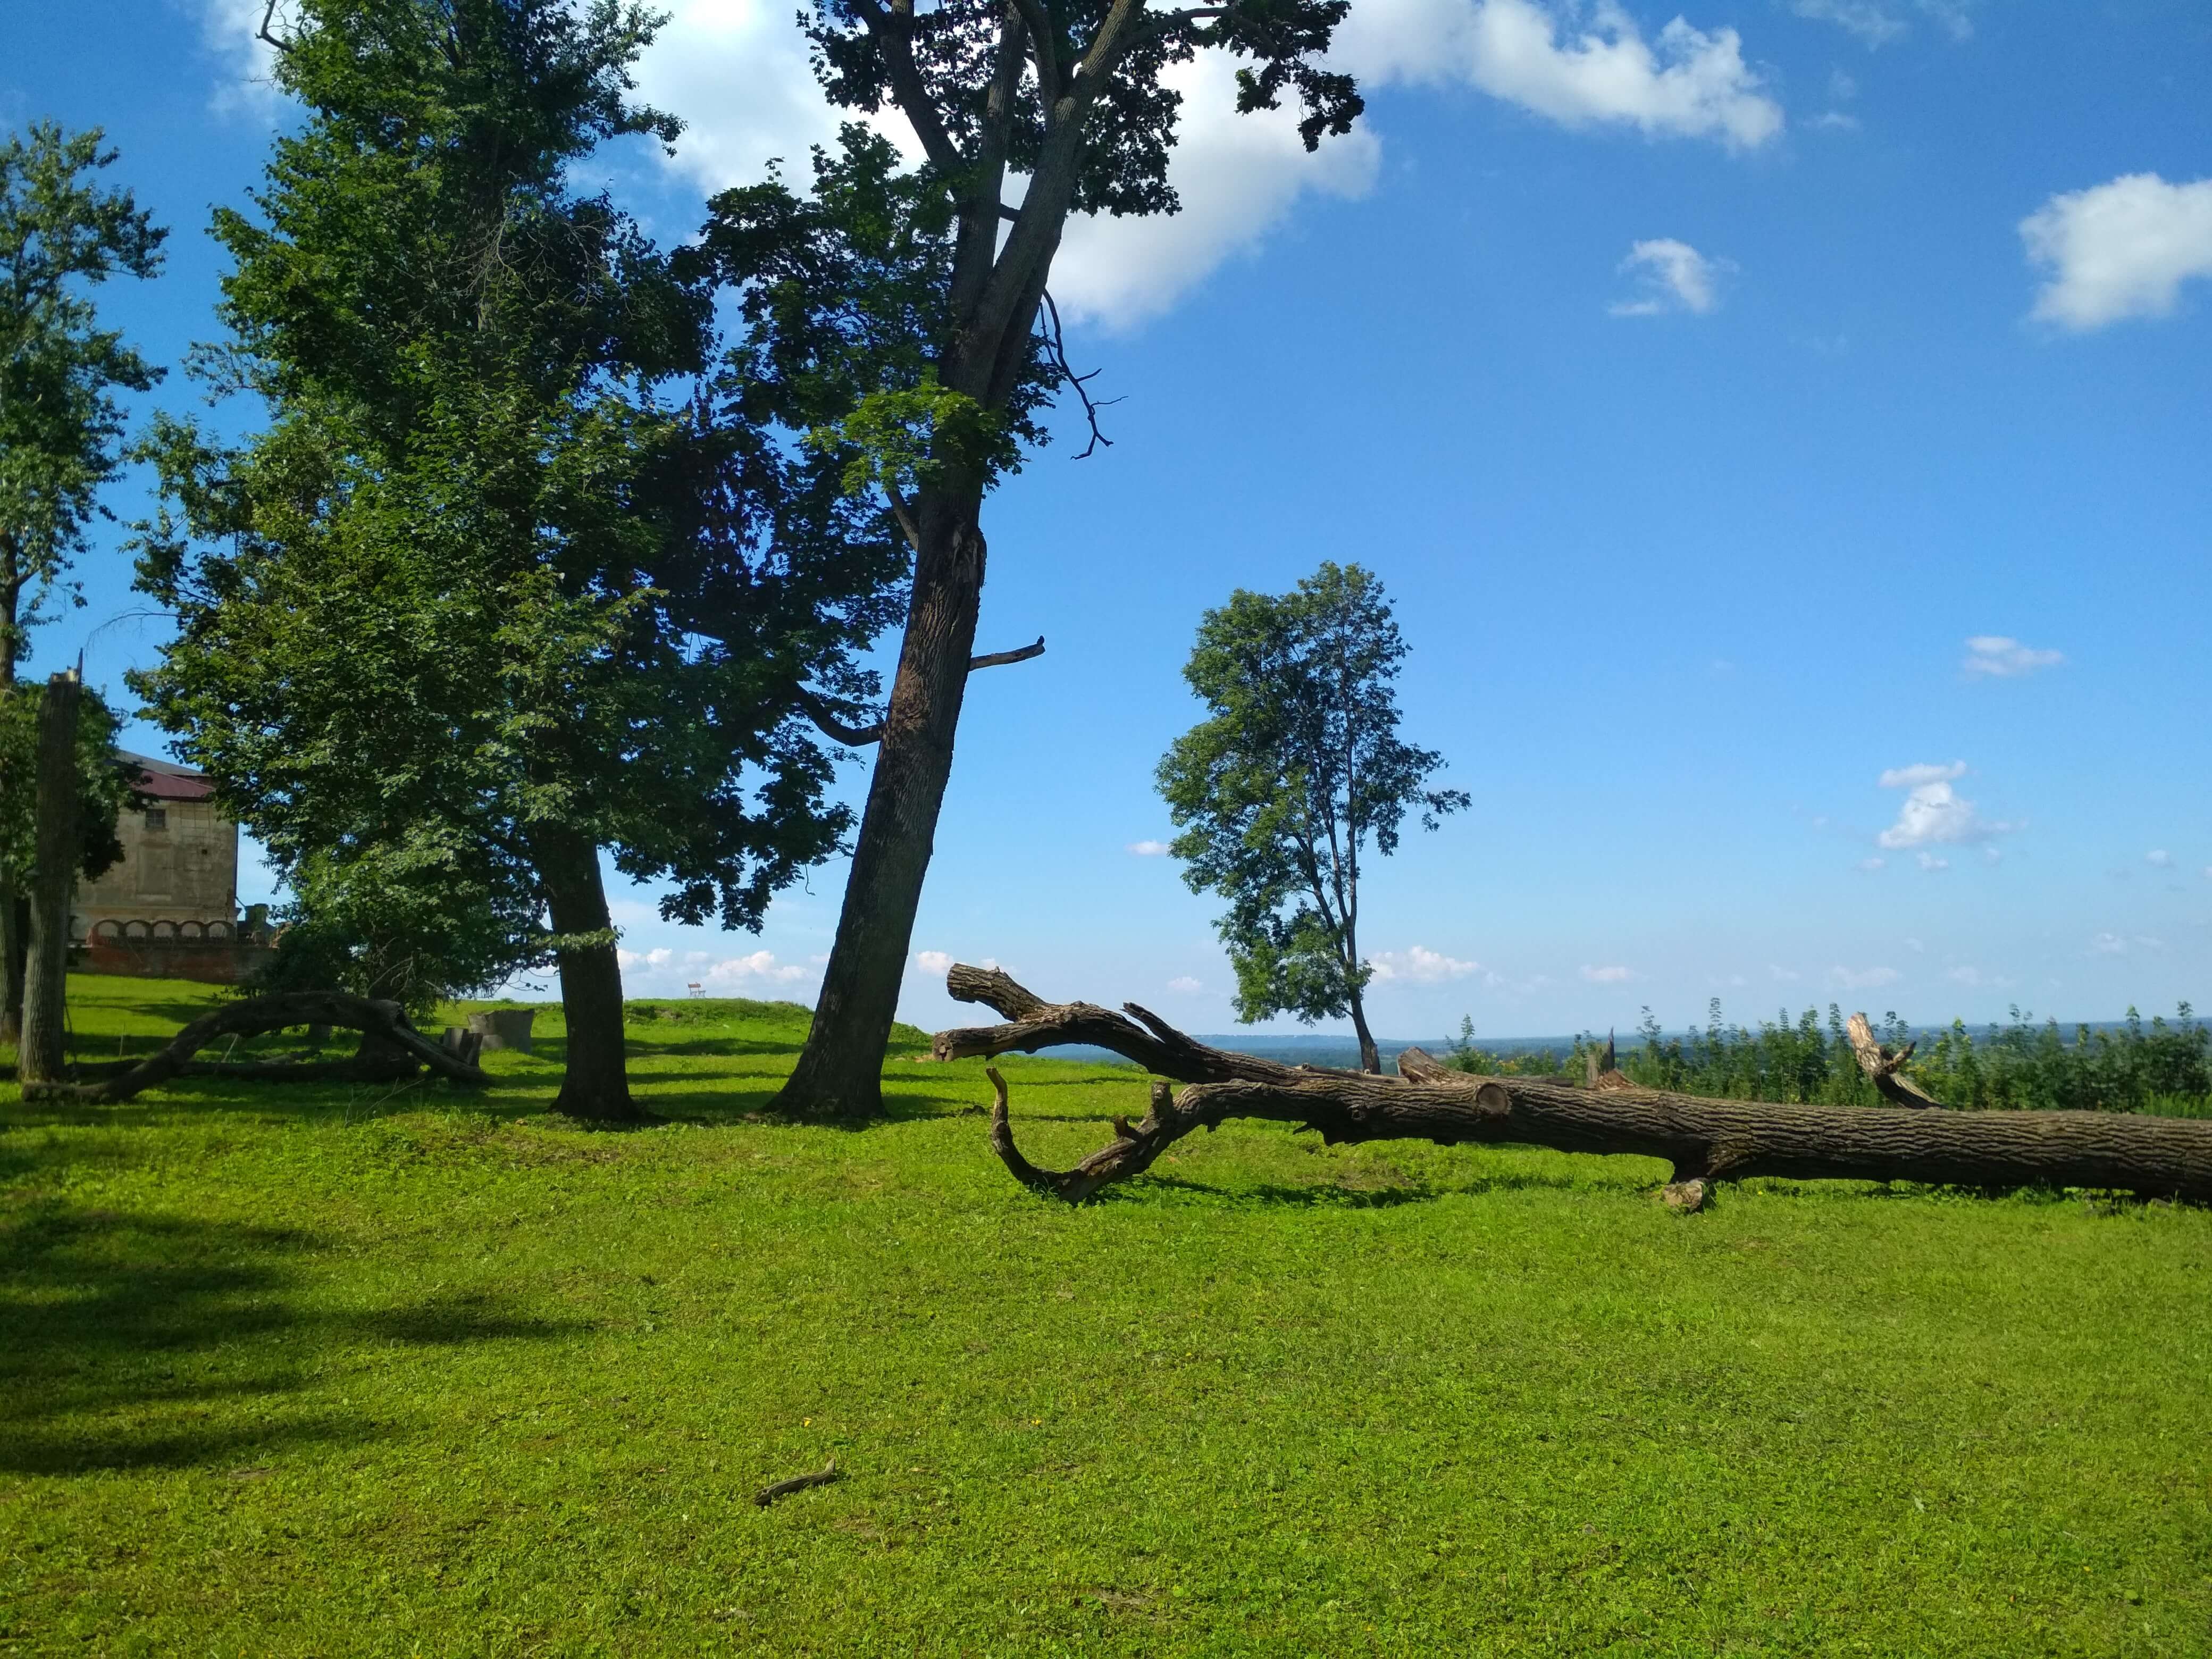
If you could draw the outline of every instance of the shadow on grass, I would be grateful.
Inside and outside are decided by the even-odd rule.
[[[1180,1194],[1235,1206],[1301,1208],[1386,1208],[1431,1201],[1447,1194],[1425,1187],[1388,1186],[1364,1188],[1327,1183],[1304,1185],[1267,1183],[1232,1189],[1173,1176],[1147,1174],[1126,1188],[1105,1189],[1133,1196],[1145,1187],[1168,1188]]]
[[[52,1206],[20,1211],[0,1227],[0,1471],[47,1474],[223,1463],[296,1443],[365,1441],[385,1427],[368,1419],[296,1407],[288,1398],[328,1365],[334,1340],[426,1346],[555,1339],[586,1327],[527,1316],[494,1297],[441,1297],[414,1305],[332,1316],[297,1306],[304,1261],[325,1247],[316,1237],[299,1231]]]

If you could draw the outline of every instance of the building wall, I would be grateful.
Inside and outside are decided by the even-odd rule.
[[[156,804],[145,813],[127,811],[119,816],[117,834],[125,849],[122,860],[97,880],[81,886],[74,908],[75,933],[87,935],[103,921],[119,922],[222,924],[228,930],[237,921],[238,826],[221,816],[211,802],[171,800]]]

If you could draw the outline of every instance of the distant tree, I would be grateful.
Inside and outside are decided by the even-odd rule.
[[[628,134],[672,138],[674,122],[629,102],[628,67],[653,31],[641,9],[601,0],[304,0],[276,58],[276,78],[308,112],[298,131],[276,142],[256,219],[222,211],[214,230],[235,262],[222,306],[232,338],[207,371],[266,402],[272,424],[228,451],[173,422],[154,435],[167,505],[143,537],[143,581],[179,618],[179,638],[137,686],[292,885],[308,933],[407,1000],[550,960],[559,970],[568,1036],[561,1109],[600,1120],[635,1115],[623,1070],[620,968],[599,861],[672,884],[665,915],[757,928],[770,896],[836,848],[848,817],[823,797],[833,767],[794,708],[797,684],[857,685],[847,656],[880,618],[888,541],[805,532],[839,519],[843,456],[792,452],[764,440],[706,375],[713,343],[710,305],[608,200],[576,194],[568,180],[597,144]]]
[[[132,805],[131,784],[138,774],[117,754],[118,717],[96,692],[82,690],[76,732],[78,878],[89,882],[105,873],[124,855],[116,830],[120,813]],[[0,691],[0,889],[15,895],[27,891],[33,871],[37,829],[35,817],[38,726],[45,687],[27,683]],[[10,932],[5,976],[7,1001],[0,1006],[0,1041],[15,1042],[21,1031],[27,957],[27,928],[20,927]]]
[[[118,273],[149,278],[159,270],[164,232],[137,210],[129,190],[102,190],[95,175],[116,161],[97,130],[67,137],[56,124],[40,122],[0,144],[0,705],[16,696],[17,668],[27,651],[28,629],[51,602],[76,598],[66,574],[99,510],[97,494],[119,466],[124,419],[118,392],[148,390],[161,376],[112,331],[103,330],[85,290]],[[8,865],[0,860],[0,1033],[12,1039],[21,1006],[27,911]],[[35,709],[17,707],[0,719],[35,730]],[[29,807],[21,793],[0,794],[0,814]]]
[[[809,28],[823,89],[842,107],[906,125],[921,163],[867,188],[873,157],[856,128],[807,206],[754,190],[719,199],[704,243],[733,283],[780,284],[763,386],[783,418],[812,434],[854,445],[915,556],[911,596],[895,679],[882,717],[840,722],[878,751],[839,923],[809,1039],[778,1103],[792,1115],[834,1119],[879,1114],[881,1069],[945,791],[969,674],[983,659],[972,654],[988,558],[980,522],[983,497],[1019,456],[1036,401],[1055,386],[1083,392],[1067,368],[1046,291],[1069,216],[1172,214],[1182,206],[1166,175],[1183,102],[1176,70],[1206,52],[1237,60],[1236,108],[1248,114],[1293,100],[1306,147],[1349,131],[1362,106],[1351,78],[1325,65],[1332,36],[1350,0],[1230,0],[1185,7],[1110,0],[817,0]]]
[[[1406,648],[1379,580],[1360,567],[1328,564],[1280,598],[1238,590],[1225,606],[1206,613],[1184,677],[1211,714],[1176,742],[1158,767],[1158,781],[1180,834],[1170,845],[1194,892],[1217,892],[1231,907],[1217,926],[1237,975],[1237,1015],[1246,1024],[1287,1012],[1307,1023],[1350,1014],[1366,1071],[1380,1072],[1380,1057],[1364,1016],[1363,994],[1373,971],[1358,946],[1362,858],[1370,842],[1378,855],[1395,852],[1406,812],[1418,808],[1424,829],[1469,803],[1465,793],[1427,787],[1443,757],[1401,741],[1395,682]]]

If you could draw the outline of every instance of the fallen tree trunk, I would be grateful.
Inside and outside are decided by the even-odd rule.
[[[1048,1005],[999,971],[956,965],[946,978],[951,997],[994,1007],[1007,1024],[942,1032],[933,1041],[933,1057],[945,1060],[1076,1043],[1106,1048],[1184,1087],[1154,1084],[1150,1111],[1139,1123],[1115,1119],[1116,1139],[1069,1171],[1042,1170],[1024,1159],[1012,1137],[1005,1084],[995,1071],[992,1143],[1011,1173],[1030,1188],[1076,1202],[1145,1170],[1184,1135],[1236,1116],[1295,1122],[1333,1144],[1412,1138],[1446,1144],[1524,1144],[1570,1152],[1657,1157],[1673,1165],[1665,1196],[1674,1208],[1698,1208],[1717,1181],[1758,1176],[1915,1182],[1989,1188],[2089,1187],[2212,1201],[2212,1122],[2100,1112],[2024,1112],[1811,1106],[1700,1097],[1641,1088],[1612,1070],[1587,1089],[1555,1079],[1474,1076],[1451,1070],[1416,1048],[1401,1054],[1399,1079],[1282,1064],[1199,1043],[1133,1003],[1121,1013],[1089,1004]],[[1878,1048],[1870,1036],[1856,1051],[1878,1085],[1894,1078],[1902,1059]],[[1900,1083],[1889,1097],[1927,1098]]]
[[[362,1053],[350,1061],[330,1064],[274,1062],[210,1068],[217,1075],[299,1080],[397,1080],[388,1055],[404,1056],[410,1076],[414,1061],[455,1081],[483,1087],[492,1081],[488,1074],[414,1030],[398,1005],[332,991],[281,993],[230,1004],[189,1024],[161,1051],[112,1076],[85,1083],[24,1083],[24,1099],[98,1103],[116,1103],[187,1072],[205,1073],[191,1059],[204,1046],[225,1036],[250,1036],[311,1024],[343,1026],[364,1033]]]

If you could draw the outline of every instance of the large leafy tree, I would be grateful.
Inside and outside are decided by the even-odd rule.
[[[913,582],[896,673],[882,719],[848,731],[878,747],[841,919],[809,1041],[780,1101],[799,1116],[860,1116],[880,1111],[880,1069],[951,759],[964,690],[973,650],[987,553],[979,519],[984,494],[1018,456],[1038,397],[1072,380],[1052,330],[1047,344],[1037,328],[1055,253],[1071,212],[1148,215],[1178,210],[1165,173],[1182,102],[1166,72],[1209,50],[1239,59],[1237,107],[1249,113],[1293,99],[1307,146],[1348,131],[1362,106],[1350,79],[1322,65],[1349,0],[1241,0],[1172,8],[1130,0],[818,0],[811,24],[819,76],[834,101],[869,115],[896,109],[922,154],[920,167],[891,179],[853,133],[808,205],[768,188],[720,198],[704,243],[728,280],[781,295],[755,313],[769,343],[756,362],[763,404],[830,441],[854,446],[913,551]],[[810,265],[835,277],[811,289],[802,278]]]
[[[666,915],[757,928],[770,895],[836,847],[848,818],[823,798],[831,764],[793,709],[799,684],[864,693],[846,655],[876,625],[895,550],[847,507],[842,450],[789,451],[750,425],[738,386],[709,383],[709,304],[607,199],[576,193],[569,173],[598,144],[626,135],[674,136],[671,119],[629,102],[628,67],[653,26],[640,9],[604,0],[307,0],[277,53],[276,79],[309,112],[299,133],[277,141],[254,216],[219,212],[215,232],[235,260],[222,307],[231,338],[205,372],[266,401],[269,428],[229,450],[174,423],[155,437],[167,506],[144,537],[143,580],[179,616],[179,638],[138,688],[293,884],[305,921],[459,989],[548,957],[558,967],[568,1034],[562,1109],[603,1120],[635,1115],[623,1073],[620,977],[600,862],[670,883]]]
[[[1407,812],[1417,810],[1425,829],[1469,803],[1465,793],[1430,787],[1443,757],[1403,742],[1394,684],[1407,649],[1379,580],[1358,566],[1326,562],[1291,594],[1273,596],[1237,590],[1225,605],[1206,613],[1184,676],[1209,716],[1177,741],[1158,765],[1158,781],[1180,833],[1170,846],[1193,891],[1218,893],[1230,906],[1218,925],[1237,978],[1237,1018],[1249,1023],[1287,1012],[1304,1021],[1351,1016],[1366,1071],[1380,1072],[1380,1057],[1365,1018],[1363,994],[1373,971],[1359,948],[1360,884],[1365,852],[1394,853]]]
[[[32,626],[54,603],[76,598],[67,574],[100,510],[97,495],[120,465],[124,416],[120,393],[148,390],[161,375],[112,330],[102,328],[88,290],[117,275],[150,278],[159,270],[164,232],[137,208],[129,190],[103,188],[98,175],[117,159],[97,131],[67,136],[57,124],[40,122],[0,145],[0,724],[16,734],[35,730],[35,710],[15,683]],[[18,890],[27,868],[0,854],[0,1034],[13,1036],[22,1006],[27,911]],[[28,812],[27,771],[0,793],[0,811]],[[87,729],[108,730],[96,719]]]

